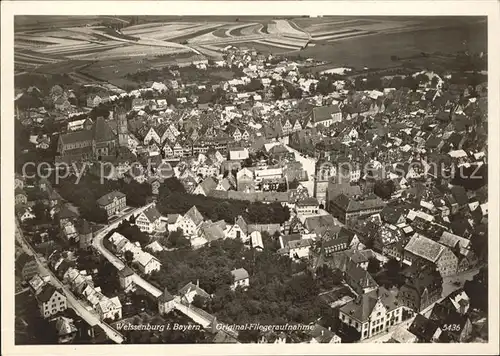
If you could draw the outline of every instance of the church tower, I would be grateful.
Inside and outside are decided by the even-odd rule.
[[[117,108],[116,113],[117,125],[118,141],[118,145],[121,147],[128,147],[128,126],[126,114],[126,110],[122,107],[121,106]]]

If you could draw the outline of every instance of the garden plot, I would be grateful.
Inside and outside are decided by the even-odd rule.
[[[264,39],[263,40],[263,41],[271,43],[274,45],[279,46],[283,46],[283,48],[290,48],[299,49],[305,46],[308,42],[308,40],[290,39],[292,38],[282,37],[268,37]]]
[[[365,31],[354,29],[356,30],[347,30],[330,33],[323,34],[313,38],[314,41],[321,41],[328,40],[337,39],[345,37],[355,36],[369,34],[375,32],[369,31]]]
[[[124,42],[114,41],[109,41],[109,43],[103,44],[87,43],[83,43],[79,45],[69,46],[58,46],[55,48],[46,48],[37,52],[45,54],[51,54],[68,57],[79,56],[100,52],[119,47],[124,45]]]
[[[126,34],[143,38],[148,37],[146,38],[164,39],[170,36],[174,36],[178,33],[182,33],[182,31],[192,30],[198,27],[200,25],[188,23],[182,23],[180,24],[164,24],[151,27],[144,29],[135,30],[125,29],[122,32]]]
[[[219,48],[215,49],[208,45],[203,45],[194,47],[194,48],[204,55],[213,59],[221,59],[223,56]]]
[[[279,34],[285,36],[301,38],[309,38],[308,34],[305,33],[301,31],[290,25],[290,23],[286,20],[274,20],[272,21],[274,22],[269,25],[269,33],[272,34]]]
[[[260,34],[259,30],[264,26],[261,24],[256,24],[246,27],[245,27],[241,30],[241,34],[244,36],[254,35],[256,34]]]
[[[261,44],[270,45],[276,47],[292,50],[297,50],[301,49],[301,47],[294,44],[287,43],[283,43],[282,41],[273,40],[269,39],[264,39],[266,40],[261,40],[253,41]]]
[[[86,34],[84,33],[67,30],[61,29],[63,30],[53,31],[48,31],[43,33],[43,36],[45,36],[53,38],[58,38],[79,41],[93,41],[96,39],[90,34]]]
[[[16,40],[24,40],[37,42],[57,45],[58,44],[64,44],[66,45],[77,44],[81,43],[81,41],[69,39],[58,38],[46,36],[36,36],[18,35],[17,37],[16,35]]]
[[[170,55],[174,55],[180,53],[185,53],[191,50],[187,48],[161,47],[157,47],[142,45],[129,45],[131,46],[126,46],[88,55],[88,56],[97,60],[107,60],[124,58],[135,57],[146,57],[151,56]],[[87,56],[82,56],[83,59]]]
[[[243,29],[249,27],[254,26],[259,24],[256,23],[248,23],[244,24],[241,24],[232,26],[228,29],[226,31],[226,36],[229,37],[237,37],[244,36],[244,34],[242,32]]]
[[[222,39],[216,36],[215,36],[213,32],[211,32],[192,38],[191,38],[186,41],[190,44],[195,44],[204,43],[217,42],[221,40]]]
[[[178,41],[187,40],[194,37],[207,33],[211,32],[215,29],[225,24],[222,23],[212,23],[208,24],[200,25],[195,27],[187,28],[175,31],[168,33],[160,39],[166,40],[166,39]]]

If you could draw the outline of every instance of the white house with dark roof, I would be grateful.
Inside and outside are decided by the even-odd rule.
[[[165,225],[161,219],[161,215],[158,211],[155,206],[152,206],[140,213],[136,218],[135,223],[139,228],[142,232],[151,233],[165,231]]]
[[[106,211],[108,216],[109,217],[125,209],[126,207],[126,195],[118,191],[114,191],[103,196],[97,200],[98,205]]]
[[[414,234],[404,249],[404,262],[411,265],[411,264],[419,259],[422,259],[435,264],[442,277],[451,275],[456,273],[458,264],[458,258],[450,248],[419,234]]]
[[[326,127],[330,126],[334,123],[342,120],[342,113],[338,105],[333,105],[329,106],[314,107],[310,114],[314,127],[320,124]]]
[[[248,237],[248,226],[246,222],[243,218],[242,216],[238,216],[238,217],[235,221],[235,223],[226,230],[226,238],[237,239],[239,238],[243,241],[247,241]]]
[[[45,284],[40,291],[36,296],[42,317],[47,318],[57,314],[58,313],[63,311],[67,309],[66,297],[62,291],[57,289],[51,284]]]
[[[396,291],[386,289],[380,286],[378,289],[362,295],[356,299],[346,304],[339,309],[339,318],[343,323],[353,327],[361,334],[361,341],[383,332],[389,328],[402,322],[402,317],[403,305],[398,302]]]
[[[249,287],[249,275],[247,271],[243,268],[239,268],[232,271],[231,272],[232,277],[233,275],[234,281],[232,285],[231,284],[231,289],[234,290],[239,287],[243,288],[245,289]]]
[[[178,226],[183,230],[184,234],[188,236],[192,236],[196,235],[199,228],[204,220],[204,218],[196,207],[194,206],[186,212],[181,218],[178,222]]]
[[[108,298],[104,296],[96,305],[96,309],[102,321],[106,319],[114,320],[118,320],[122,318],[122,306],[120,301],[118,297],[116,296],[112,298]]]

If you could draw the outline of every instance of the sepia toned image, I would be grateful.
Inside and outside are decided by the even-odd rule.
[[[268,15],[186,15],[139,14],[114,16],[111,8],[107,15],[14,15],[13,20],[13,166],[14,184],[12,229],[15,233],[13,269],[14,346],[53,345],[53,351],[65,346],[161,344],[305,344],[360,347],[364,344],[433,344],[487,344],[492,341],[491,286],[489,260],[492,206],[488,171],[491,165],[488,110],[491,90],[488,16],[436,15],[306,15],[279,15],[270,10]]]

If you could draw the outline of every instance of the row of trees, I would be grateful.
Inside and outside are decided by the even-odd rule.
[[[104,195],[116,190],[124,193],[127,197],[127,205],[137,207],[145,205],[147,197],[151,195],[151,186],[147,183],[139,183],[135,181],[128,183],[123,180],[112,181],[108,180],[100,181],[100,178],[91,174],[86,174],[79,180],[73,176],[61,180],[57,186],[58,191],[63,198],[79,207],[81,217],[97,223],[103,223],[107,222],[107,215],[105,211],[97,205],[97,200]]]
[[[278,203],[267,204],[259,202],[254,202],[218,199],[199,195],[194,195],[186,193],[184,188],[180,182],[175,178],[169,178],[162,183],[159,190],[158,202],[157,206],[159,211],[164,215],[175,213],[186,213],[192,206],[196,206],[203,216],[213,221],[220,220],[224,220],[229,223],[234,223],[235,219],[241,215],[248,223],[260,223],[264,224],[273,223],[282,223],[288,220],[290,216],[289,209]]]

